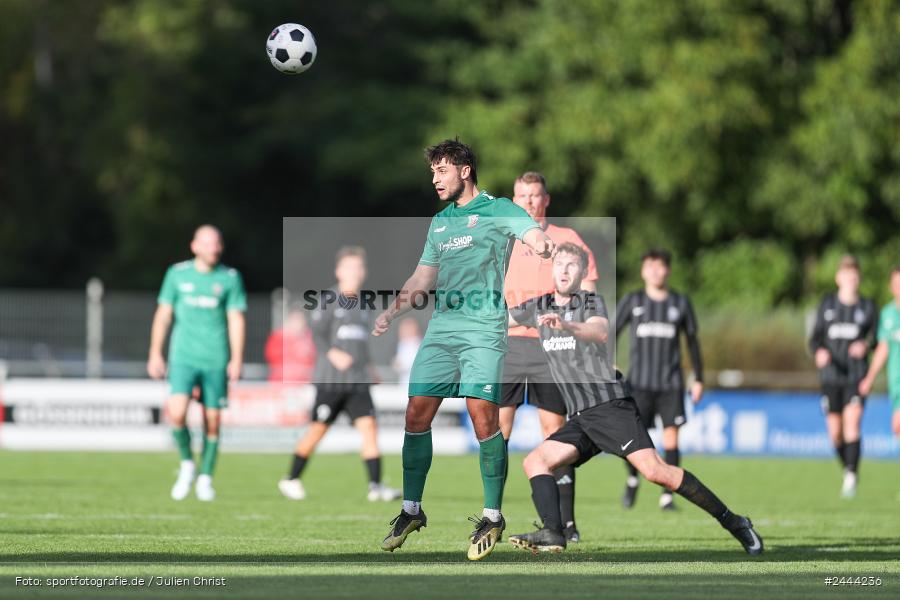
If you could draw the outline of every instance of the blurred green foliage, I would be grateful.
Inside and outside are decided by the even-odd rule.
[[[481,184],[496,194],[510,194],[514,176],[529,168],[545,172],[553,199],[550,214],[618,217],[620,291],[639,285],[637,259],[648,246],[669,246],[676,258],[673,281],[703,306],[725,305],[754,312],[782,304],[808,305],[833,286],[834,261],[847,250],[861,255],[865,293],[887,300],[886,271],[900,256],[900,3],[883,0],[507,0],[423,2],[408,0],[305,2],[282,0],[5,0],[0,3],[0,197],[0,281],[5,285],[79,285],[95,273],[117,287],[155,287],[165,264],[185,256],[188,233],[200,222],[217,222],[227,234],[229,261],[245,271],[251,288],[275,287],[281,279],[281,248],[276,234],[282,215],[426,215],[438,209],[420,149],[438,139],[459,135],[479,152]],[[281,75],[268,65],[263,45],[270,28],[285,21],[301,21],[315,32],[320,51],[313,69],[298,78]]]

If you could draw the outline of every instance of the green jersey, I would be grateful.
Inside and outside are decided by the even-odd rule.
[[[158,298],[158,303],[172,305],[174,313],[174,326],[171,336],[168,359],[171,364],[189,366],[202,369],[212,369],[225,368],[230,358],[230,346],[228,336],[227,311],[247,311],[246,294],[241,277],[237,270],[219,264],[209,272],[198,272],[192,259],[171,266],[167,271]]]
[[[891,393],[900,393],[900,309],[893,301],[883,307],[880,316],[877,336],[878,342],[884,342],[888,344],[889,352],[887,367],[888,386]]]
[[[435,310],[428,330],[432,333],[463,331],[478,331],[501,334],[507,331],[508,315],[503,295],[504,280],[515,239],[521,239],[528,230],[540,227],[523,209],[506,198],[496,198],[483,191],[463,207],[457,207],[454,202],[433,217],[419,264],[438,267],[435,295]]]

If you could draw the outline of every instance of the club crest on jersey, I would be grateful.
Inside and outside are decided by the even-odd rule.
[[[669,306],[667,313],[667,317],[669,321],[677,321],[681,314],[678,308],[674,306]]]
[[[639,317],[645,313],[645,308],[641,306],[635,306],[632,311],[632,315],[635,317]]]
[[[834,312],[836,312],[832,309],[826,309],[823,314],[823,316],[826,321],[831,321],[834,317]]]
[[[865,314],[864,312],[861,308],[857,308],[854,313],[854,319],[856,323],[861,324],[865,321]]]
[[[478,222],[479,218],[479,215],[475,214],[477,215],[470,215],[468,219],[467,228],[474,228]]]
[[[221,294],[223,290],[223,288],[221,284],[217,283],[213,283],[212,286],[212,292],[217,296]]]
[[[569,322],[573,320],[573,312],[571,311],[566,311],[563,318],[565,321]]]

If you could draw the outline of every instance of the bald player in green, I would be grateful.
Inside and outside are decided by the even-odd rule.
[[[181,457],[179,475],[170,493],[173,500],[182,500],[189,494],[196,472],[186,420],[188,404],[194,389],[199,389],[204,411],[205,433],[201,458],[200,474],[196,477],[195,494],[200,501],[212,501],[215,497],[212,478],[218,452],[220,411],[227,407],[227,382],[238,380],[242,369],[245,335],[246,292],[239,271],[221,264],[220,259],[224,246],[221,232],[212,225],[203,225],[196,230],[190,247],[195,258],[172,265],[167,271],[158,297],[158,304],[153,321],[147,371],[152,378],[161,379],[167,376],[171,387],[167,410],[173,429],[173,436]],[[174,321],[168,355],[168,368],[162,351],[167,332]]]
[[[425,526],[428,521],[420,506],[432,455],[431,423],[444,397],[464,397],[479,445],[479,457],[485,504],[480,518],[470,518],[477,526],[469,537],[468,559],[477,561],[491,554],[506,524],[500,511],[507,467],[507,450],[499,426],[499,405],[502,368],[507,346],[508,315],[503,293],[505,276],[515,239],[520,239],[542,257],[549,258],[555,244],[529,215],[507,198],[497,198],[477,188],[476,160],[472,149],[456,140],[447,140],[425,151],[438,197],[449,205],[432,219],[421,258],[415,272],[404,285],[394,304],[376,319],[372,335],[382,335],[399,316],[421,302],[421,296],[434,291],[435,309],[411,370],[402,455],[404,504],[382,543],[382,550],[393,551],[403,545],[408,534]]]

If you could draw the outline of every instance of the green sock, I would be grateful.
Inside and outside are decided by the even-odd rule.
[[[200,473],[204,475],[212,475],[214,470],[218,452],[219,441],[218,437],[213,438],[206,436],[204,442],[202,456],[201,470]]]
[[[403,473],[403,498],[408,501],[421,502],[424,490],[426,478],[432,462],[433,449],[431,429],[426,432],[418,433],[406,432],[402,451]]]
[[[187,427],[185,426],[179,428],[172,428],[172,434],[179,451],[182,460],[193,460],[191,445],[190,433]]]
[[[480,451],[479,456],[484,493],[484,508],[500,510],[502,503],[502,499],[508,463],[507,446],[499,430],[496,434],[484,440],[479,440]]]

